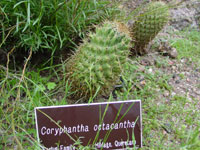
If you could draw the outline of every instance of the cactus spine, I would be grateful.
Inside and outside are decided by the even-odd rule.
[[[135,42],[135,47],[134,49],[135,51],[140,53],[140,54],[144,53],[144,49],[147,44],[152,40],[153,40],[156,35],[157,35],[159,31],[163,29],[164,25],[168,22],[169,16],[169,9],[165,3],[160,1],[156,1],[158,2],[151,2],[149,3],[145,6],[143,8],[135,18],[135,23],[133,24],[132,31]]]
[[[116,82],[119,78],[121,71],[121,64],[125,63],[127,58],[129,54],[129,49],[131,45],[130,43],[131,39],[129,35],[129,32],[127,28],[124,24],[117,22],[110,22],[106,21],[102,26],[97,27],[95,33],[90,32],[88,38],[84,40],[83,44],[78,47],[78,51],[70,59],[67,64],[67,68],[69,80],[71,87],[72,91],[74,92],[74,96],[79,97],[85,97],[87,98],[95,94],[96,91],[98,91],[98,94],[106,94],[112,89]]]

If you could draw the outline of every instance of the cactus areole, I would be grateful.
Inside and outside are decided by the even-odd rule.
[[[112,22],[106,21],[100,26],[96,27],[95,33],[90,32],[87,39],[84,39],[82,44],[79,46],[77,51],[67,63],[67,68],[69,81],[70,85],[75,97],[90,97],[96,94],[108,94],[115,84],[117,80],[118,80],[122,70],[121,65],[126,62],[127,56],[128,58],[129,53],[131,38],[129,34],[128,28],[123,24],[118,22]]]

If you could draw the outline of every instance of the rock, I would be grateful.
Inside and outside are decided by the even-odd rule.
[[[172,47],[169,43],[168,41],[162,41],[162,39],[158,39],[160,40],[159,43],[159,47],[157,48],[158,52],[159,52],[163,55],[166,56],[168,56],[174,59],[177,58],[178,54],[176,48]]]
[[[173,49],[169,52],[169,56],[174,59],[177,58],[178,54],[176,48],[171,48]]]
[[[143,79],[140,83],[140,85],[144,86],[145,84],[146,86],[146,81],[144,80]]]
[[[177,94],[174,92],[172,92],[171,95],[174,96]]]
[[[163,95],[164,97],[168,97],[170,95],[169,91],[165,91]]]
[[[148,71],[149,74],[153,73],[153,69],[151,68],[149,68]]]
[[[181,63],[185,63],[185,59],[183,58],[179,61],[181,61]]]
[[[172,66],[172,70],[176,70],[176,66]]]
[[[171,11],[172,17],[171,24],[174,28],[175,26],[175,29],[181,30],[187,27],[192,26],[190,27],[195,27],[197,26],[196,22],[195,22],[193,17],[195,14],[195,10],[191,10],[187,8],[177,8],[179,9],[175,9]]]
[[[200,9],[200,4],[198,0],[186,0],[188,1],[184,1],[180,6],[175,8],[171,10],[171,18],[170,25],[174,27],[175,29],[179,30],[183,30],[185,28],[189,27],[197,29],[199,28]]]

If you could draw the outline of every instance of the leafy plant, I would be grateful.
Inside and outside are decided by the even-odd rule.
[[[109,6],[110,2],[106,0],[99,1],[77,0],[72,0],[68,1],[64,0],[40,0],[42,1],[35,0],[25,0],[21,1],[17,0],[1,0],[0,3],[0,34],[2,41],[0,44],[0,48],[7,52],[13,47],[24,50],[30,50],[32,47],[33,52],[42,51],[49,51],[53,55],[56,50],[61,50],[65,47],[74,47],[78,38],[83,37],[91,25],[97,24],[106,18],[111,18],[117,10],[114,6]]]

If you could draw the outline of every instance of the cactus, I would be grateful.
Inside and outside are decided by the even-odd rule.
[[[140,54],[144,53],[144,48],[148,45],[150,41],[154,39],[154,38],[158,33],[159,31],[163,29],[164,25],[168,22],[169,16],[169,9],[167,5],[163,2],[159,1],[155,2],[151,2],[149,3],[140,10],[138,15],[135,16],[135,21],[132,27],[132,32],[135,42],[135,47],[134,49],[137,53],[137,50]]]
[[[117,22],[113,22],[105,21],[102,26],[97,27],[95,33],[90,32],[88,36],[78,48],[77,52],[70,58],[67,64],[67,68],[70,86],[74,94],[73,96],[79,98],[84,97],[88,98],[94,95],[97,90],[99,94],[107,94],[112,89],[116,82],[119,78],[121,71],[121,65],[125,63],[127,58],[129,54],[129,49],[131,45],[131,40],[128,29],[124,24]]]

